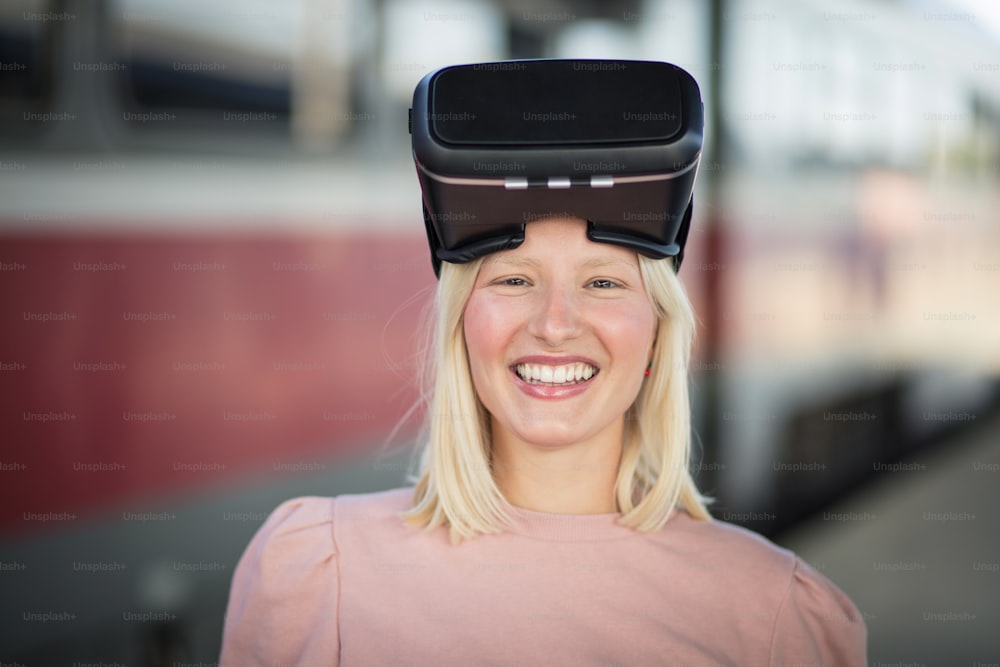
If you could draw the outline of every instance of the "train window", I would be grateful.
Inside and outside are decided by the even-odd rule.
[[[190,0],[114,0],[108,13],[109,30],[115,35],[116,60],[124,65],[120,98],[123,119],[127,127],[135,132],[205,128],[222,131],[252,130],[255,135],[287,134],[291,104],[294,58],[300,39],[303,4],[261,1],[201,3]]]
[[[52,47],[54,32],[64,23],[72,20],[70,12],[53,12],[45,0],[26,0],[19,3],[0,3],[0,129],[5,135],[14,132],[23,135],[26,127],[41,126],[52,89]]]

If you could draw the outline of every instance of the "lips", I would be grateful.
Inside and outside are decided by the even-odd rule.
[[[534,398],[555,399],[567,398],[578,395],[588,389],[596,376],[600,373],[600,369],[594,361],[583,357],[556,357],[532,356],[519,358],[510,367],[515,384],[522,392]]]
[[[574,384],[587,381],[597,373],[598,369],[589,363],[581,362],[575,362],[567,364],[553,365],[530,363],[521,363],[514,366],[515,373],[523,380],[531,384],[544,384],[553,385]]]

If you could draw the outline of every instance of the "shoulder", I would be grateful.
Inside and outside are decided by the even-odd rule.
[[[273,510],[257,531],[245,549],[237,565],[234,575],[233,588],[280,588],[295,580],[315,573],[317,567],[334,559],[337,553],[332,530],[333,508],[334,499],[319,497],[302,497],[286,501]]]
[[[370,529],[380,524],[399,523],[398,514],[409,507],[413,489],[399,488],[374,493],[346,494],[333,497],[300,497],[285,501],[272,511],[249,544],[240,562],[260,560],[266,556],[269,561],[277,560],[286,565],[291,562],[328,561],[338,553],[337,535],[353,526],[363,525]]]
[[[251,544],[273,541],[297,540],[321,537],[330,534],[335,498],[310,496],[290,499],[283,502],[271,512],[258,530]]]
[[[338,640],[335,633],[322,633],[303,619],[317,620],[335,617],[338,586],[336,567],[336,548],[332,531],[333,498],[305,497],[284,502],[270,514],[246,547],[233,574],[225,620],[220,664],[229,665],[292,661],[301,654],[304,646],[315,646],[325,650],[335,650]]]
[[[770,648],[772,663],[789,664],[802,661],[805,657],[817,664],[830,665],[866,665],[867,629],[861,614],[850,598],[831,581],[797,557],[794,569],[771,633]]]
[[[776,545],[760,535],[749,530],[717,520],[697,520],[682,512],[672,517],[662,532],[661,539],[680,564],[697,593],[707,604],[728,607],[738,616],[740,621],[754,624],[758,633],[762,625],[775,617],[790,584],[796,567],[797,559],[793,553]]]
[[[334,539],[340,547],[344,563],[356,562],[358,558],[371,558],[377,552],[386,557],[398,553],[399,549],[419,550],[438,547],[446,530],[438,529],[432,539],[426,530],[419,529],[407,524],[402,514],[413,507],[413,487],[404,487],[373,493],[341,495],[335,499],[334,512]]]
[[[668,523],[666,529],[678,543],[686,545],[686,549],[697,554],[704,566],[717,571],[734,572],[741,578],[762,583],[773,584],[788,580],[794,570],[797,558],[792,552],[776,545],[759,534],[741,527],[714,519],[705,521],[694,519],[684,512],[678,512]]]
[[[754,634],[768,641],[772,663],[865,665],[867,631],[859,610],[841,589],[790,551],[749,530],[717,520],[699,521],[682,512],[668,523],[668,530],[673,530],[678,543],[686,544],[706,579],[713,583],[707,588],[755,626]]]
[[[413,487],[405,487],[370,493],[338,495],[335,499],[335,510],[337,521],[378,521],[391,520],[399,514],[412,506]]]
[[[230,590],[223,637],[221,664],[257,664],[262,656],[274,663],[298,663],[304,655],[327,656],[337,654],[339,637],[337,630],[340,549],[338,545],[339,524],[356,525],[362,520],[373,526],[377,517],[386,522],[406,507],[407,489],[399,489],[380,493],[324,497],[302,497],[288,500],[273,510],[246,547],[235,569]]]

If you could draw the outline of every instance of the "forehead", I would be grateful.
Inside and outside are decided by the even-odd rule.
[[[634,251],[616,245],[591,241],[586,234],[587,222],[581,218],[565,217],[555,217],[529,222],[525,228],[525,241],[517,248],[491,254],[485,259],[485,264],[517,264],[550,263],[556,259],[580,265],[624,264],[638,269],[638,258]]]

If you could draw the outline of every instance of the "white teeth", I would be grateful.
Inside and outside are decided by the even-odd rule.
[[[588,364],[579,362],[560,366],[551,366],[536,364],[518,364],[515,368],[518,375],[524,380],[531,383],[562,384],[581,382],[589,379],[597,372],[596,368]]]

